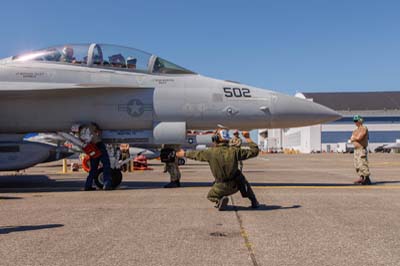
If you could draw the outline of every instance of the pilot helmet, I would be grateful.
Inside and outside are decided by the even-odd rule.
[[[128,68],[136,68],[137,59],[134,57],[129,56],[128,58],[127,56],[126,64]]]
[[[121,65],[125,64],[125,60],[123,56],[120,54],[116,54],[109,57],[109,59],[111,64],[116,64]]]
[[[73,48],[69,46],[64,46],[63,51],[62,49],[62,53],[65,57],[69,58],[72,58],[74,54]]]

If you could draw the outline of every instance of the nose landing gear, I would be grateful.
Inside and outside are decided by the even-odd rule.
[[[121,184],[123,176],[121,170],[119,169],[114,169],[116,168],[112,169],[111,170],[112,188],[114,189],[118,187]],[[99,168],[96,176],[94,179],[94,181],[97,187],[101,189],[102,189],[104,185],[103,172],[103,167]]]

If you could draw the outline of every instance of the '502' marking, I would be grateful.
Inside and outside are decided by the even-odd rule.
[[[235,88],[225,87],[223,88],[225,95],[225,97],[252,97],[251,94],[250,90],[247,88]]]

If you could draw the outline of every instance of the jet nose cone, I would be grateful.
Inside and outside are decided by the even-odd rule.
[[[311,101],[298,98],[286,95],[281,94],[274,97],[273,98],[271,114],[271,126],[274,128],[278,128],[299,127],[312,125],[319,124],[340,119],[341,115],[335,111],[325,106],[315,103]]]

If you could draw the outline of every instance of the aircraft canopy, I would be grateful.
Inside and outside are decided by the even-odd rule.
[[[42,61],[48,63],[60,63],[81,66],[104,68],[122,71],[168,74],[195,74],[195,73],[159,57],[137,49],[113,45],[101,44],[94,43],[85,45],[79,44],[71,44],[60,46],[51,47],[44,49],[30,52],[12,57],[14,61]]]

